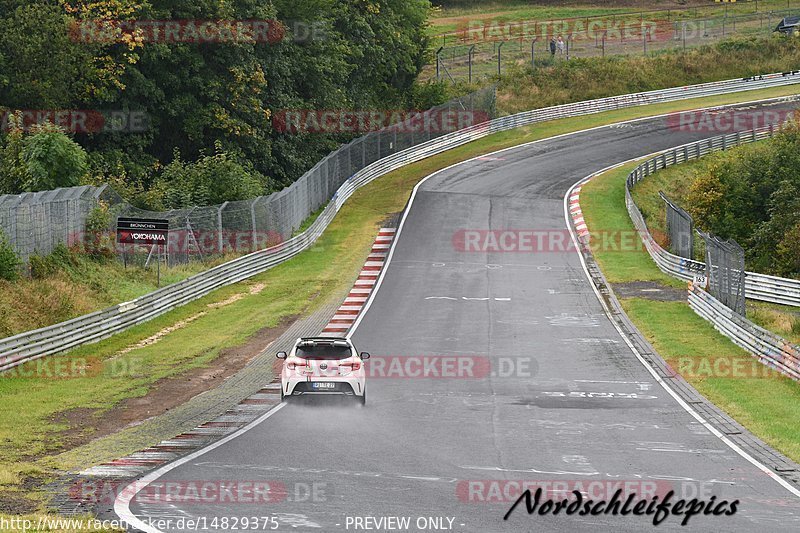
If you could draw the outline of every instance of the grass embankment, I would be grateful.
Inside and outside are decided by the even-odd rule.
[[[795,461],[800,461],[800,430],[796,423],[800,416],[800,385],[790,379],[769,373],[748,354],[714,329],[712,325],[698,316],[683,302],[665,302],[639,298],[623,298],[619,300],[632,321],[674,369],[682,374],[697,390],[760,438]],[[588,227],[633,232],[634,228],[625,208],[624,181],[634,164],[630,164],[597,177],[583,187],[581,193],[581,205]],[[611,284],[639,281],[656,281],[673,285],[677,283],[659,271],[642,246],[637,251],[611,252],[597,249],[594,256]]]
[[[14,282],[0,280],[0,338],[50,325],[117,304],[156,290],[158,279],[156,265],[146,269],[139,266],[126,266],[114,260],[97,261],[79,253],[63,249],[45,259],[51,270],[48,274],[33,279],[24,277]],[[179,281],[232,258],[231,256],[218,258],[208,263],[195,262],[170,268],[160,265],[161,287]]]
[[[606,2],[593,2],[589,0],[582,2],[566,2],[562,5],[558,2],[527,2],[520,0],[478,0],[474,1],[453,2],[451,6],[441,8],[437,10],[431,20],[431,35],[439,35],[463,29],[464,24],[471,20],[480,20],[493,23],[511,23],[533,21],[550,21],[563,19],[634,13],[638,16],[641,11],[651,18],[688,19],[723,16],[727,12],[729,16],[754,13],[756,9],[755,2],[739,2],[724,6],[701,0],[692,0],[681,2],[669,0],[646,0],[642,2],[632,2],[624,0],[613,0]],[[758,10],[764,12],[771,10],[784,10],[788,7],[784,0],[759,0]]]
[[[70,448],[63,435],[70,428],[62,413],[82,409],[91,417],[99,417],[123,399],[141,397],[161,379],[178,376],[190,369],[209,365],[224,349],[241,345],[259,329],[276,325],[286,318],[310,312],[334,295],[346,290],[356,277],[381,222],[387,215],[402,209],[414,184],[430,173],[467,158],[503,148],[572,131],[634,118],[701,107],[788,95],[797,89],[781,88],[620,110],[584,117],[555,121],[497,134],[400,169],[361,189],[346,203],[329,228],[314,247],[288,262],[241,284],[221,289],[202,299],[97,344],[80,348],[60,358],[64,363],[90,357],[102,369],[114,360],[119,368],[131,367],[147,370],[135,375],[100,372],[87,377],[71,379],[24,378],[16,377],[0,379],[0,391],[5,407],[0,412],[0,501],[16,498],[32,498],[35,505],[41,495],[29,488],[40,486],[53,475],[53,470],[66,467],[52,460],[53,455]],[[115,355],[168,327],[195,317],[192,321],[164,336],[159,342],[131,350],[122,357]],[[101,460],[108,460],[136,450],[149,443],[130,443],[127,448],[110,451]],[[214,307],[208,305],[226,301],[237,295],[242,297],[229,305]],[[260,292],[249,290],[257,284],[265,287]]]
[[[666,224],[664,203],[658,194],[661,190],[673,201],[679,205],[689,206],[689,187],[699,176],[708,175],[709,167],[722,158],[735,157],[737,152],[750,149],[753,145],[746,145],[723,153],[719,153],[661,170],[641,181],[633,190],[633,196],[647,223],[660,245],[665,246]],[[800,309],[792,307],[749,300],[747,304],[747,317],[757,324],[795,343],[800,343]],[[695,259],[704,261],[704,249],[701,239],[696,238]]]
[[[513,113],[531,109],[610,96],[741,77],[800,68],[800,39],[768,38],[731,39],[681,52],[664,52],[643,56],[620,56],[601,58],[579,58],[563,61],[531,71],[527,66],[510,68],[498,84],[498,108],[504,113]]]

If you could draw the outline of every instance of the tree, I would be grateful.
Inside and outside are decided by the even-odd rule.
[[[27,175],[24,189],[28,191],[38,191],[78,185],[81,179],[87,172],[87,156],[83,148],[55,127],[44,126],[35,128],[33,133],[23,139],[21,157]]]

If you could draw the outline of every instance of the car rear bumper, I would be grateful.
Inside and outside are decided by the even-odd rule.
[[[364,389],[364,382],[356,378],[350,379],[316,379],[312,378],[311,380],[305,379],[282,380],[282,385],[285,396],[315,395],[362,396]],[[334,388],[315,388],[313,383],[319,383],[332,384]]]

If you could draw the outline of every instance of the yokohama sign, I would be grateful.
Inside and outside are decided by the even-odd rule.
[[[168,220],[158,219],[148,219],[119,217],[117,223],[117,242],[121,244],[135,244],[166,245],[168,242],[168,228],[169,224]]]

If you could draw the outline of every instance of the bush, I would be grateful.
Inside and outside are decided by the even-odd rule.
[[[0,152],[0,194],[16,194],[26,191],[38,191],[78,185],[87,172],[87,155],[83,148],[63,133],[61,129],[51,124],[35,125],[28,134],[23,131],[20,118],[12,114],[8,119],[11,129]]]
[[[70,272],[77,263],[72,251],[63,244],[58,244],[50,254],[45,256],[37,255],[30,256],[30,264],[31,276],[35,279],[41,279],[51,277],[60,272]]]
[[[85,233],[83,243],[85,252],[94,259],[108,259],[114,256],[114,242],[111,235],[112,215],[108,206],[105,202],[101,202],[88,214],[85,226]]]
[[[244,166],[240,162],[217,143],[214,156],[203,155],[195,162],[186,162],[182,160],[180,154],[176,152],[174,160],[164,168],[162,174],[151,191],[150,205],[154,209],[212,205],[230,201],[251,199],[264,193],[265,178],[257,172]]]
[[[779,276],[800,276],[800,128],[791,124],[771,140],[709,156],[706,170],[695,177],[686,197],[686,205],[699,227],[726,239],[734,239],[745,248],[749,269]]]
[[[7,239],[4,233],[0,229],[0,278],[9,281],[16,281],[19,277],[19,267],[21,262],[16,252]]]

